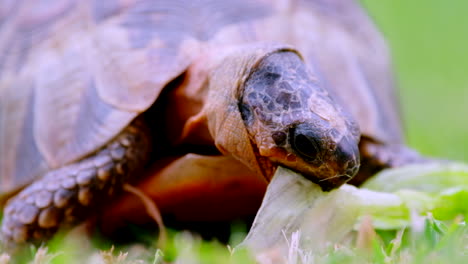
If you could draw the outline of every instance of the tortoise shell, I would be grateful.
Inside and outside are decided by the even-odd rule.
[[[272,42],[287,44],[298,50],[311,67],[316,67],[330,93],[358,121],[362,135],[383,142],[400,143],[401,131],[393,88],[388,51],[383,39],[364,12],[354,1],[343,0],[275,1],[86,1],[61,0],[52,4],[48,1],[3,1],[0,8],[0,191],[4,193],[25,185],[49,170],[74,162],[100,148],[113,138],[136,117],[147,110],[171,81],[180,76],[195,62],[217,56],[230,47],[247,43]]]

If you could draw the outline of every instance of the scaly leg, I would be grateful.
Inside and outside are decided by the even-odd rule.
[[[93,154],[75,163],[50,171],[41,178],[10,199],[5,208],[1,231],[4,240],[18,243],[46,239],[55,233],[61,225],[72,225],[82,220],[96,208],[107,202],[109,198],[113,196],[130,177],[134,177],[145,164],[148,158],[150,145],[147,128],[139,121],[134,121],[107,145]]]

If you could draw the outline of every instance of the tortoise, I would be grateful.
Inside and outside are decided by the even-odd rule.
[[[144,180],[140,186],[152,198],[166,204],[169,211],[174,198],[181,204],[190,204],[190,193],[210,189],[214,200],[228,196],[241,210],[250,203],[249,197],[261,197],[277,166],[284,166],[300,173],[327,191],[349,182],[358,184],[378,170],[421,160],[420,155],[404,145],[393,79],[389,51],[383,38],[357,1],[338,0],[265,1],[261,0],[216,1],[212,0],[154,0],[102,1],[57,0],[53,1],[1,1],[0,11],[0,193],[6,202],[1,231],[3,240],[19,243],[48,239],[60,226],[73,225],[87,218],[98,208],[105,208],[111,198],[120,196],[123,183]],[[187,216],[197,214],[186,205]]]

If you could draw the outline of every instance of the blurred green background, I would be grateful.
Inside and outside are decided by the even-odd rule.
[[[459,160],[468,161],[468,95],[468,1],[464,0],[361,0],[387,39],[393,54],[396,75],[400,91],[400,97],[406,134],[409,145],[426,155]]]

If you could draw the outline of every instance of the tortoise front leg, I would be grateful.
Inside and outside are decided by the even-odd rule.
[[[42,178],[32,184],[10,199],[5,207],[3,221],[1,230],[4,240],[19,243],[27,241],[43,240],[54,234],[60,226],[75,224],[91,214],[92,210],[104,203],[120,189],[123,183],[144,166],[149,154],[149,140],[148,133],[141,121],[135,121],[106,146],[80,161],[49,172]]]
[[[359,185],[372,176],[383,169],[388,168],[393,168],[403,166],[407,164],[427,162],[429,159],[422,156],[414,150],[407,147],[407,146],[400,144],[389,145],[379,143],[367,138],[362,138],[359,144],[361,159],[361,165],[358,174],[348,183],[355,185]]]

